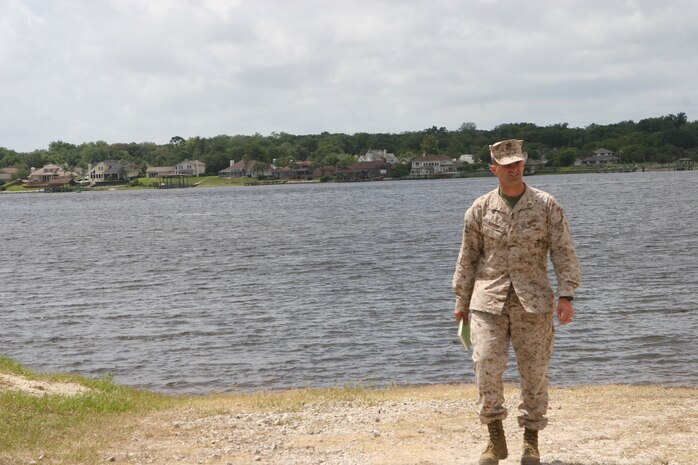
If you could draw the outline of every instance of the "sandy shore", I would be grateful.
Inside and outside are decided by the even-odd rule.
[[[119,422],[112,432],[101,432],[108,440],[99,462],[135,465],[155,464],[306,465],[446,465],[475,464],[486,440],[486,428],[479,424],[475,413],[476,395],[473,385],[435,385],[420,387],[398,387],[387,389],[355,389],[295,390],[280,392],[201,396],[178,402],[174,408]],[[549,414],[550,424],[540,435],[540,446],[544,465],[698,465],[698,389],[651,386],[593,386],[574,388],[552,388]],[[0,377],[0,389],[20,389],[34,395],[80,395],[85,391],[81,386],[68,383],[29,382],[12,374]],[[516,424],[518,389],[507,385],[507,407],[511,413],[505,424],[510,455],[501,465],[519,464],[522,431]],[[52,451],[46,451],[39,457],[18,457],[10,463],[48,463]]]
[[[195,464],[362,465],[448,465],[476,463],[486,439],[486,428],[478,424],[474,411],[476,395],[472,386],[431,386],[393,389],[364,397],[336,399],[334,395],[320,395],[294,402],[294,392],[265,395],[248,402],[222,397],[198,402],[184,409],[164,412],[143,419],[129,440],[104,453],[117,463],[134,464]],[[660,387],[601,386],[570,389],[553,389],[549,426],[540,436],[543,463],[551,465],[698,465],[698,390]],[[504,422],[511,456],[499,464],[518,464],[520,458],[521,432],[516,423],[517,390],[510,386],[507,390],[510,417]]]

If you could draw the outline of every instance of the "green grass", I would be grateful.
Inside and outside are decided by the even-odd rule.
[[[20,364],[6,357],[0,356],[0,373],[6,373],[20,375],[25,376],[29,376],[33,373],[31,371],[26,369]]]
[[[243,178],[237,178],[231,179],[221,178],[217,176],[201,176],[203,177],[193,178],[193,183],[200,182],[199,186],[202,187],[232,186],[239,186],[243,185],[248,182],[252,182],[256,181],[255,179]]]
[[[38,374],[5,357],[0,356],[0,373],[19,375],[31,380],[76,383],[88,388],[88,392],[73,396],[55,395],[34,396],[20,391],[0,390],[0,463],[7,463],[20,457],[35,457],[49,449],[57,463],[69,463],[73,461],[81,461],[94,455],[101,445],[112,440],[115,434],[124,434],[124,429],[119,427],[123,419],[173,405],[176,398],[116,385],[109,377],[93,379],[70,375]]]
[[[217,176],[201,176],[199,177],[193,177],[188,179],[188,183],[192,186],[196,183],[196,187],[209,187],[232,186],[241,186],[249,182],[255,182],[256,179],[243,178],[227,179],[221,178]],[[125,187],[125,186],[119,189],[153,188],[155,187],[162,181],[158,178],[150,178],[142,177],[144,178],[137,178],[138,184],[137,186]]]
[[[305,405],[320,402],[355,402],[372,404],[398,390],[394,387],[379,389],[359,384],[325,389],[302,389],[277,392],[241,393],[202,396],[167,396],[117,385],[108,377],[93,379],[74,375],[37,373],[8,358],[0,356],[0,373],[18,375],[33,381],[75,383],[88,388],[89,392],[73,396],[53,395],[34,396],[27,393],[0,389],[0,464],[6,465],[25,464],[33,460],[43,464],[87,464],[104,462],[104,450],[112,450],[119,443],[128,439],[139,426],[139,420],[151,413],[186,408],[190,415],[194,410],[205,416],[212,412],[249,411],[275,411],[294,412],[302,409]]]
[[[241,186],[251,182],[258,182],[253,178],[244,178],[226,179],[215,176],[201,176],[188,179],[190,185],[198,184],[196,187],[210,187],[233,186]],[[133,189],[154,188],[161,182],[159,178],[153,178],[141,177],[136,180],[138,185],[134,186],[124,185],[104,185],[103,188],[111,187],[120,190]],[[21,185],[16,185],[7,187],[6,191],[17,191],[21,192],[35,190],[26,188]],[[87,189],[83,185],[83,190]]]
[[[31,190],[25,188],[21,185],[14,185],[6,188],[7,191],[26,191]]]

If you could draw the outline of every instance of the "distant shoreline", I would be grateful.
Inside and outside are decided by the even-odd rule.
[[[455,176],[408,177],[376,179],[357,181],[322,181],[318,179],[304,180],[259,180],[248,178],[240,178],[235,182],[223,182],[207,183],[211,178],[219,180],[218,176],[205,176],[191,179],[202,179],[198,183],[184,187],[172,188],[163,190],[173,189],[178,190],[199,187],[209,188],[214,187],[250,187],[274,185],[325,184],[338,184],[395,181],[437,181],[470,178],[479,178],[490,177],[491,173],[487,170],[468,171]],[[601,174],[668,172],[678,171],[670,167],[619,167],[603,170],[585,168],[581,169],[552,169],[548,168],[531,173],[527,173],[525,177],[552,175],[581,174]],[[144,180],[150,178],[138,178],[140,185],[132,186],[128,184],[114,184],[81,188],[83,192],[94,191],[117,191],[158,189],[153,183],[143,184]],[[76,193],[75,189],[65,192],[55,192],[42,189],[21,190],[22,189],[0,190],[0,194],[35,193]]]

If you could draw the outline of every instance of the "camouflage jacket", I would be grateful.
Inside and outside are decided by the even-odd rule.
[[[478,198],[465,213],[462,243],[452,283],[456,296],[456,308],[462,311],[470,309],[499,314],[502,310],[511,284],[526,311],[534,313],[545,313],[554,311],[554,297],[547,271],[547,255],[551,257],[558,283],[558,295],[572,296],[580,283],[580,270],[567,220],[561,207],[551,194],[526,186],[525,192],[512,211],[508,205],[500,196],[496,189]]]

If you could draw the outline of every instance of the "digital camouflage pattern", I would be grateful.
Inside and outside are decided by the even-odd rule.
[[[479,394],[478,412],[481,422],[486,423],[504,419],[507,415],[504,400],[502,376],[506,368],[508,357],[509,337],[515,351],[521,377],[521,403],[518,409],[523,413],[518,418],[519,425],[530,429],[539,430],[547,426],[548,385],[547,372],[553,349],[554,336],[553,313],[534,313],[526,312],[513,290],[509,294],[501,314],[495,314],[479,311],[473,311],[471,321],[471,336],[473,344],[473,359]]]
[[[523,152],[522,148],[523,140],[510,139],[512,140],[501,141],[489,146],[492,160],[501,165],[505,165],[519,161],[527,161],[527,153]]]
[[[526,186],[524,192],[513,209],[503,200],[496,189],[478,198],[465,214],[462,243],[452,283],[456,296],[456,311],[471,312],[471,338],[473,345],[473,359],[479,396],[479,417],[484,424],[505,418],[507,414],[504,404],[502,376],[507,364],[509,339],[514,347],[521,380],[522,414],[518,419],[520,425],[533,430],[543,429],[547,423],[546,413],[548,402],[547,372],[553,349],[554,333],[553,317],[555,298],[548,276],[547,261],[549,254],[557,277],[558,295],[573,296],[580,282],[580,270],[568,223],[561,207],[551,194]]]
[[[462,242],[452,283],[456,296],[456,307],[464,312],[469,309],[501,315],[509,290],[512,285],[525,310],[532,313],[550,313],[554,311],[554,297],[547,271],[547,257],[549,253],[557,277],[558,295],[572,296],[580,283],[580,270],[567,220],[561,207],[552,195],[526,185],[525,191],[512,211],[496,189],[478,198],[467,211],[465,216]]]

